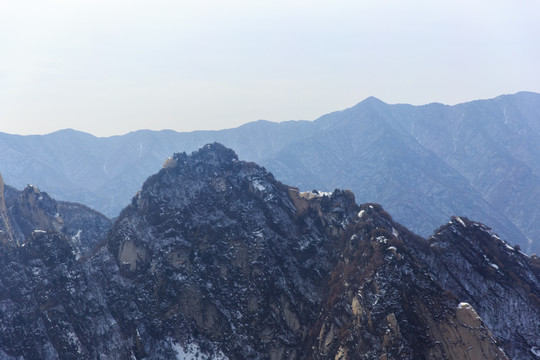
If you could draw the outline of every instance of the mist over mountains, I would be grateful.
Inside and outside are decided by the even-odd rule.
[[[175,152],[192,151],[207,143],[216,141],[234,149],[241,159],[259,163],[285,182],[297,185],[301,190],[351,188],[359,202],[374,202],[382,204],[396,220],[423,235],[428,235],[452,215],[464,216],[486,223],[510,243],[519,244],[525,252],[540,252],[540,124],[540,94],[523,92],[453,106],[430,104],[422,106],[390,105],[374,98],[369,98],[348,109],[325,115],[314,121],[292,121],[280,123],[256,121],[234,129],[185,133],[141,130],[121,136],[102,138],[71,130],[65,130],[42,136],[24,136],[0,134],[0,170],[6,183],[20,189],[31,183],[59,199],[83,203],[114,218],[128,203],[146,177],[158,170],[165,159]]]

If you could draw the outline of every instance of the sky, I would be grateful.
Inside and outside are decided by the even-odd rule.
[[[16,134],[44,134],[69,127],[101,136],[117,135],[140,129],[188,131],[229,128],[260,119],[278,122],[288,120],[312,120],[326,113],[350,107],[372,95],[388,103],[408,103],[418,105],[434,102],[452,104],[522,91],[540,91],[540,0],[442,0],[304,1],[260,0],[256,1],[114,0],[0,0],[0,132]]]

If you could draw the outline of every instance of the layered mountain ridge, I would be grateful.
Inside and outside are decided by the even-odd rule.
[[[34,184],[59,199],[83,203],[114,218],[125,207],[146,178],[157,171],[163,159],[175,152],[196,150],[205,144],[217,141],[235,149],[242,158],[262,164],[284,182],[294,184],[303,190],[318,189],[326,191],[341,187],[350,188],[362,202],[380,203],[401,223],[423,236],[428,236],[452,215],[458,214],[489,224],[507,241],[519,245],[528,254],[540,252],[540,214],[537,205],[540,201],[540,128],[540,94],[523,92],[453,106],[430,104],[422,106],[390,105],[371,97],[348,109],[327,114],[314,121],[294,121],[279,123],[257,121],[234,129],[185,133],[170,131],[139,131],[122,136],[99,138],[70,129],[43,136],[20,136],[0,134],[0,169],[9,184],[20,188]]]
[[[62,216],[63,228],[37,229],[44,224],[35,221],[23,241],[5,242],[0,248],[0,359],[78,359],[82,358],[155,359],[533,359],[540,357],[540,340],[537,335],[540,316],[540,261],[507,245],[484,225],[456,216],[427,240],[419,237],[397,223],[377,203],[357,205],[352,191],[335,190],[331,193],[303,192],[277,181],[271,173],[256,164],[240,161],[234,151],[214,142],[189,155],[180,152],[168,159],[158,173],[150,177],[116,220],[105,241],[82,257],[70,233],[62,232],[73,217]],[[29,206],[45,196],[33,187],[19,193],[5,186],[3,209],[26,208],[25,219],[32,219],[50,207]]]

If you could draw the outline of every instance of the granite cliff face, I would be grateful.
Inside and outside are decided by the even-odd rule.
[[[189,155],[183,153],[172,156],[158,173],[150,177],[115,222],[104,244],[81,258],[72,239],[54,228],[29,234],[21,245],[3,245],[0,252],[0,358],[52,359],[101,358],[140,359],[472,359],[537,359],[536,338],[540,305],[533,300],[539,296],[538,261],[519,253],[507,258],[497,255],[511,271],[492,277],[492,285],[520,295],[507,299],[494,291],[460,292],[458,288],[482,289],[482,268],[460,269],[471,260],[465,252],[449,249],[447,259],[436,250],[444,241],[457,244],[463,238],[484,243],[472,257],[493,259],[492,249],[504,243],[492,236],[486,237],[482,233],[451,232],[442,228],[429,242],[407,231],[376,204],[357,205],[351,191],[300,193],[298,189],[282,184],[261,166],[239,160],[234,152],[219,144],[210,144]],[[497,307],[506,306],[514,311],[526,304],[518,333],[526,339],[516,346],[508,332],[511,323],[493,320]],[[512,288],[512,274],[517,275],[530,300],[514,304],[525,292]],[[28,197],[20,197],[23,207]]]
[[[79,255],[88,255],[99,242],[104,241],[108,231],[112,225],[111,221],[103,215],[81,204],[66,202],[58,202],[50,197],[46,192],[41,192],[37,187],[29,185],[21,192],[9,186],[5,186],[0,175],[0,239],[3,244],[20,245],[35,232],[59,232],[70,238]]]
[[[506,359],[502,350],[497,348],[495,339],[488,328],[469,304],[461,303],[456,307],[456,298],[445,291],[430,275],[426,266],[417,260],[402,240],[413,235],[393,222],[386,212],[376,204],[362,205],[358,220],[347,232],[345,246],[339,261],[330,275],[327,287],[329,292],[318,320],[312,330],[311,340],[315,342],[313,358],[324,359],[489,359]]]
[[[536,256],[529,257],[521,252],[518,247],[513,248],[503,241],[489,228],[483,224],[471,221],[465,218],[453,217],[449,223],[441,227],[423,246],[419,249],[420,242],[408,242],[414,254],[429,266],[430,275],[462,301],[470,303],[490,328],[495,336],[511,358],[524,358],[526,353],[533,358],[540,356],[540,297],[540,259]]]
[[[326,275],[335,266],[337,253],[333,245],[339,239],[339,235],[353,220],[357,212],[352,193],[336,192],[331,198],[315,196],[309,200],[301,196],[296,189],[281,184],[262,168],[254,164],[240,162],[232,151],[214,143],[189,156],[180,153],[168,160],[163,170],[147,180],[141,191],[121,214],[113,229],[108,248],[115,257],[123,275],[131,279],[141,301],[137,307],[144,310],[143,317],[155,319],[144,330],[161,338],[167,336],[186,351],[194,346],[210,349],[210,357],[291,359],[303,357],[301,349],[321,302]]]
[[[109,310],[104,291],[98,285],[100,280],[93,278],[88,264],[78,260],[78,254],[69,239],[57,232],[34,232],[21,247],[3,247],[0,251],[0,320],[0,359],[84,359],[117,358],[117,354],[125,354],[130,352],[123,338],[121,330]]]

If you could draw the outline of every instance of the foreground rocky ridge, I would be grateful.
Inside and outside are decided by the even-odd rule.
[[[444,288],[449,290],[458,298],[471,304],[490,328],[503,346],[508,349],[507,353],[512,358],[521,358],[524,353],[540,355],[540,307],[540,260],[537,256],[527,257],[517,247],[513,248],[499,238],[491,229],[480,223],[474,222],[465,218],[453,217],[449,223],[441,227],[428,241],[429,247],[421,242],[408,242],[414,254],[428,265],[431,274]]]
[[[72,239],[52,228],[47,231],[31,231],[21,246],[2,246],[0,256],[0,359],[102,358],[139,359],[413,359],[423,358],[452,359],[535,359],[540,345],[536,338],[540,307],[534,300],[539,296],[540,266],[537,260],[512,249],[499,249],[500,242],[488,228],[456,219],[428,240],[419,238],[397,223],[377,204],[356,205],[352,192],[336,190],[332,194],[304,193],[281,183],[257,164],[240,162],[232,150],[213,143],[190,155],[178,154],[167,160],[160,172],[149,178],[115,223],[104,244],[87,257],[80,257]],[[501,273],[492,275],[488,284],[483,277],[486,266],[463,268],[463,264],[490,260],[487,266],[498,261]],[[506,321],[497,321],[495,314],[502,306],[516,312],[524,305],[524,313]],[[467,251],[467,246],[442,246],[466,241],[475,252]],[[518,332],[508,331],[515,324]]]

